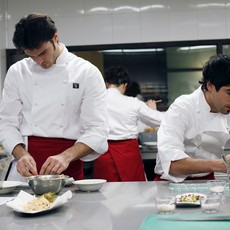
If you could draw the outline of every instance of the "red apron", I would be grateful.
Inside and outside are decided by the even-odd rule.
[[[28,139],[28,151],[34,159],[37,165],[37,169],[39,173],[42,166],[48,157],[50,156],[59,154],[68,148],[74,145],[75,141],[76,140],[72,140],[60,138],[47,138],[41,137],[29,136]],[[84,179],[83,164],[82,160],[77,160],[70,163],[68,168],[64,171],[62,173],[69,176],[74,178],[76,180],[80,179]]]
[[[116,141],[109,140],[108,143],[109,147],[107,152],[103,154],[98,158],[94,162],[94,178],[98,178],[105,179],[110,182],[125,181],[146,181],[144,168],[138,142],[135,138],[130,140],[126,140]]]
[[[213,172],[207,175],[202,177],[188,177],[184,180],[215,180],[215,177]],[[156,178],[155,176],[154,181],[168,181],[165,179],[161,179],[160,176],[162,175],[157,175],[156,173]]]

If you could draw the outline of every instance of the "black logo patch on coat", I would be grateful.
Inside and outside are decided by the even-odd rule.
[[[79,83],[73,83],[73,87],[74,89],[78,89],[79,87]]]

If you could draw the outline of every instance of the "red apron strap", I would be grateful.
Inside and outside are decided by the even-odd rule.
[[[38,171],[39,172],[42,166],[46,160],[49,156],[56,155],[62,152],[68,148],[74,145],[75,141],[75,140],[66,139],[60,138],[47,138],[41,137],[29,136],[28,139],[28,152],[32,155],[36,162]],[[77,160],[72,162],[71,162],[69,166],[63,173],[64,174],[74,178],[76,180],[80,179],[84,179],[83,165],[83,161]]]

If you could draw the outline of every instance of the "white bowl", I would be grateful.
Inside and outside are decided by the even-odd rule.
[[[82,180],[77,180],[72,183],[75,184],[78,188],[79,190],[84,191],[90,192],[94,191],[98,191],[103,185],[103,184],[107,182],[107,180],[103,179],[86,179]]]
[[[5,194],[13,192],[13,191],[17,186],[21,185],[21,182],[15,181],[4,181],[2,185],[2,188],[0,190],[0,194]]]

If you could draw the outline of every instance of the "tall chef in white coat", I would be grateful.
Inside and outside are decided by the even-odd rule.
[[[101,154],[107,151],[108,146],[107,142],[108,128],[106,119],[107,115],[105,103],[106,90],[102,76],[99,70],[93,65],[87,61],[69,52],[64,44],[60,43],[55,23],[49,16],[36,13],[32,13],[24,17],[16,24],[13,39],[15,47],[23,51],[28,57],[12,65],[9,69],[5,79],[0,108],[0,140],[8,153],[13,155],[15,159],[9,175],[8,180],[16,179],[20,180],[22,177],[41,174],[61,174],[63,173],[76,179],[80,179],[84,178],[83,167],[83,161],[90,161],[95,159]]]
[[[158,132],[158,148],[157,161],[155,169],[156,176],[155,180],[168,180],[176,182],[180,182],[185,180],[200,179],[205,180],[215,179],[214,172],[226,172],[226,168],[221,159],[222,149],[230,138],[230,114],[230,57],[223,55],[219,55],[211,58],[204,66],[203,71],[203,78],[201,82],[201,86],[189,95],[183,95],[176,99],[166,113],[165,119],[162,122]],[[230,156],[226,155],[229,162]]]
[[[154,100],[150,100],[145,103],[136,98],[124,95],[130,81],[128,72],[123,66],[111,66],[104,72],[104,77],[107,88],[106,102],[108,111],[109,137],[108,143],[109,145],[108,151],[94,161],[94,178],[103,178],[110,182],[125,181],[146,181],[145,172],[139,146],[137,138],[138,138],[138,122],[139,120],[152,127],[158,128],[164,116],[164,112],[156,111],[156,103]]]

